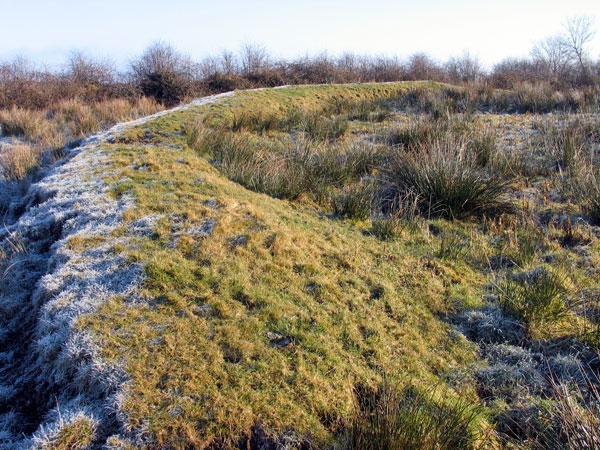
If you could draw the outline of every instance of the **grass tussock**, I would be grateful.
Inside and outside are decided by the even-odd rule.
[[[498,284],[499,303],[509,313],[523,320],[533,328],[555,323],[565,317],[568,311],[568,300],[569,290],[565,279],[561,275],[543,268],[540,268],[518,274]]]
[[[591,222],[600,226],[600,165],[584,165],[580,170],[579,176],[571,182],[574,192],[583,212],[589,217]]]
[[[473,216],[493,215],[509,208],[502,198],[507,184],[503,178],[489,175],[479,169],[477,161],[461,141],[450,140],[436,142],[431,145],[421,145],[417,151],[409,152],[400,149],[393,152],[384,170],[385,177],[395,191],[394,195],[404,195],[410,191],[417,196],[420,213],[427,217],[441,217],[457,219]]]
[[[19,144],[3,147],[0,153],[0,176],[6,180],[10,180],[15,181],[24,179],[26,176],[39,167],[41,151],[39,147],[25,144]]]
[[[25,109],[17,107],[14,107],[8,110],[0,110],[0,128],[3,135],[24,138],[31,141],[37,141],[46,134],[49,128],[49,124],[43,111]]]
[[[413,388],[398,389],[385,383],[377,391],[358,394],[356,410],[350,428],[347,447],[352,450],[385,450],[389,449],[418,450],[447,450],[472,449],[476,439],[473,430],[474,426],[479,420],[477,408],[467,401],[448,395],[441,401],[435,390],[423,392]]]

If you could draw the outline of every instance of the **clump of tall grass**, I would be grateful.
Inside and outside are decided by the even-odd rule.
[[[473,132],[470,135],[466,145],[469,151],[473,154],[476,164],[481,167],[487,167],[492,163],[497,153],[496,144],[496,136],[488,130],[484,129],[478,129]]]
[[[498,233],[500,238],[496,240],[497,253],[493,258],[494,265],[498,268],[505,266],[525,268],[534,262],[535,258],[546,248],[546,244],[544,232],[531,218],[523,217],[516,217],[516,218],[502,221],[502,226],[500,227],[492,221],[491,228]]]
[[[44,113],[45,112],[14,107],[9,110],[0,110],[0,128],[3,135],[8,136],[13,136],[27,139],[31,141],[39,140],[48,130],[49,124]]]
[[[348,129],[348,120],[343,117],[328,118],[318,114],[307,114],[303,119],[300,125],[301,129],[306,133],[309,138],[321,141],[334,141],[345,135],[345,134]]]
[[[568,311],[568,297],[569,291],[566,286],[564,277],[552,271],[542,268],[538,268],[508,278],[497,284],[498,302],[510,314],[521,319],[529,326],[540,326],[555,323],[564,317]]]
[[[389,106],[379,100],[363,99],[339,98],[335,98],[330,107],[325,109],[324,114],[342,116],[351,121],[356,120],[370,122],[382,122],[391,114]]]
[[[327,145],[300,135],[292,139],[266,140],[248,133],[234,133],[223,130],[202,129],[199,125],[187,132],[189,146],[200,152],[211,156],[216,167],[230,179],[250,189],[280,198],[294,199],[303,193],[321,193],[327,188],[340,188],[355,181],[372,170],[382,158],[377,148],[365,142],[352,142]]]
[[[375,185],[369,181],[363,181],[346,186],[332,196],[331,200],[331,204],[334,214],[342,217],[346,217],[354,219],[366,219],[370,217],[373,207],[373,203],[375,191]]]
[[[512,410],[505,426],[498,430],[498,436],[502,442],[514,445],[518,448],[525,448],[535,450],[560,450],[564,449],[577,450],[592,450],[600,448],[600,393],[598,389],[599,381],[597,374],[592,373],[584,376],[583,387],[575,383],[560,383],[551,375],[548,381],[550,385],[549,400],[527,407]],[[579,369],[581,374],[590,373],[580,366]],[[521,446],[526,443],[526,447]]]
[[[19,144],[11,146],[4,146],[0,152],[0,179],[10,180],[15,181],[24,179],[25,177],[39,166],[41,151],[39,147],[25,144]]]
[[[251,131],[261,133],[273,130],[279,130],[287,127],[293,123],[273,113],[255,112],[245,112],[240,114],[233,114],[229,122],[228,128],[232,131],[236,132],[243,131]]]
[[[431,121],[423,119],[419,120],[411,121],[407,124],[399,127],[388,128],[384,133],[383,139],[388,145],[396,147],[403,147],[407,149],[413,149],[419,145],[430,144],[438,140],[446,134],[447,128],[442,122],[436,121]]]
[[[508,205],[501,199],[506,187],[506,180],[491,176],[478,167],[476,159],[467,149],[463,142],[449,138],[429,145],[419,145],[417,149],[407,152],[402,149],[397,149],[392,153],[383,170],[384,176],[395,190],[395,195],[412,192],[417,196],[420,215],[431,217],[438,216],[453,219],[458,219],[470,216],[493,215],[508,209]]]
[[[468,401],[448,395],[442,401],[437,398],[435,390],[423,392],[415,388],[398,389],[385,382],[381,387],[373,391],[361,392],[357,394],[357,405],[349,428],[348,439],[348,447],[352,450],[386,450],[390,449],[415,450],[456,450],[473,448],[476,438],[473,429],[478,420],[478,409]]]
[[[600,225],[600,166],[591,164],[582,164],[578,174],[572,181],[572,188],[575,194],[577,200],[582,210],[589,218],[592,223],[596,225]]]
[[[584,156],[589,132],[585,126],[577,120],[562,126],[549,122],[542,122],[537,126],[542,133],[541,143],[544,149],[557,169],[561,171],[576,171],[581,160]]]
[[[600,380],[586,377],[587,393],[583,392],[581,388],[575,386],[574,388],[564,384],[559,384],[552,379],[554,397],[557,399],[557,407],[554,411],[554,420],[560,424],[561,435],[556,439],[559,443],[566,443],[569,449],[576,450],[600,449],[600,392],[598,388]]]

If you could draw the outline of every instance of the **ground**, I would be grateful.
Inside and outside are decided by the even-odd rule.
[[[384,381],[430,392],[432,401],[443,406],[462,398],[476,410],[473,441],[496,445],[519,441],[507,418],[515,411],[553,400],[547,366],[564,382],[584,376],[597,344],[597,319],[589,315],[597,285],[598,230],[573,189],[563,160],[549,150],[556,131],[581,122],[590,130],[586,151],[596,152],[598,123],[594,115],[505,114],[495,111],[419,108],[424,102],[405,99],[448,89],[434,82],[291,87],[240,92],[216,98],[112,131],[73,154],[54,177],[82,181],[65,211],[64,184],[43,182],[36,192],[59,191],[42,203],[61,224],[54,241],[35,251],[38,257],[49,261],[48,273],[35,293],[43,319],[27,335],[39,363],[54,381],[39,390],[37,404],[55,411],[30,442],[72,449],[109,442],[116,447],[204,448],[250,446],[260,440],[325,448],[347,446],[349,429],[357,413],[357,389],[377,389]],[[438,145],[417,133],[432,133],[429,123],[453,139],[452,145],[478,152],[476,172],[487,185],[502,174],[499,199],[468,211],[465,202],[442,213],[432,208],[427,214],[418,196],[413,210],[393,214],[369,200],[366,215],[356,199],[364,192],[376,192],[394,151],[415,151],[402,130],[411,130],[429,145]],[[21,233],[26,246],[41,240],[24,232],[36,213],[34,207],[7,229],[6,240]],[[547,307],[528,306],[528,289],[538,288],[540,278],[552,285]],[[87,189],[96,191],[96,212],[78,212],[77,196]],[[333,154],[332,166],[350,167],[344,173],[322,168]],[[14,382],[14,391],[21,395],[29,382]],[[17,413],[39,421],[19,402]],[[20,431],[4,414],[6,432]],[[85,439],[74,440],[72,430],[85,429]],[[89,286],[63,280],[95,279]],[[248,159],[235,162],[242,150],[249,150]],[[300,170],[307,180],[289,177]]]

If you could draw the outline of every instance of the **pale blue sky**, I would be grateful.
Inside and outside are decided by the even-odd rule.
[[[423,51],[440,60],[462,54],[465,49],[488,65],[509,56],[526,56],[535,42],[560,30],[566,16],[583,15],[594,16],[600,28],[600,0],[466,0],[452,1],[430,0],[299,1],[265,0],[240,1],[136,0],[0,0],[0,60],[22,55],[40,63],[56,65],[65,61],[72,49],[81,50],[92,56],[108,57],[122,68],[153,41],[163,40],[196,59],[225,49],[236,50],[243,41],[264,45],[274,56],[288,58],[308,53],[313,54],[326,50],[332,55],[348,50],[358,53],[406,56],[417,51]],[[594,59],[600,57],[600,32],[591,46]]]

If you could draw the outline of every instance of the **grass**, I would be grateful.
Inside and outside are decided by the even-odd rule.
[[[5,147],[0,154],[0,176],[6,180],[22,180],[30,173],[39,167],[40,151],[38,147],[32,146],[25,144],[17,144],[17,145]]]
[[[359,393],[355,413],[350,426],[348,448],[352,450],[379,450],[390,449],[419,450],[472,449],[476,441],[473,430],[475,423],[479,420],[477,407],[450,394],[446,396],[444,401],[440,401],[435,391],[421,391],[409,388],[399,389],[384,383],[380,388],[373,392]]]
[[[530,117],[477,115],[467,92],[454,93],[433,83],[311,86],[242,92],[215,103],[169,114],[123,132],[116,140],[97,149],[110,157],[111,171],[98,167],[116,197],[133,198],[116,251],[144,268],[145,280],[134,298],[112,298],[77,324],[94,335],[106,362],[122,364],[130,377],[121,408],[132,436],[144,434],[152,446],[168,448],[240,448],[256,441],[258,423],[273,442],[292,431],[302,445],[318,448],[472,448],[478,446],[492,412],[472,406],[479,402],[472,371],[480,349],[447,323],[455,313],[483,306],[489,297],[498,302],[532,333],[528,338],[560,339],[588,322],[566,306],[573,286],[597,289],[598,240],[591,233],[584,249],[562,243],[562,233],[547,224],[579,208],[547,193],[566,192],[563,178],[541,179],[531,171],[525,179],[507,178],[499,170],[505,137],[498,130],[527,128]],[[430,134],[417,127],[397,142],[385,138],[386,131],[404,129],[406,106],[438,116]],[[325,119],[326,127],[342,132],[310,136],[301,119],[312,114]],[[151,234],[141,236],[127,231],[133,222],[149,215],[158,216]],[[549,275],[527,278],[510,273],[536,266],[546,261]],[[90,251],[98,242],[74,239],[67,244],[72,251]],[[380,374],[391,374],[411,388],[388,389]],[[497,279],[503,280],[494,292],[487,289]],[[532,221],[520,223],[516,210]],[[494,257],[511,264],[490,264]],[[356,401],[357,385],[365,397]],[[531,194],[529,207],[521,196]],[[423,117],[417,126],[428,127]],[[465,109],[472,115],[453,113]],[[545,332],[533,335],[537,326]]]
[[[374,185],[367,183],[358,183],[345,187],[341,192],[334,194],[331,200],[332,207],[334,214],[344,217],[356,219],[366,219],[370,217],[373,206],[374,190]]]
[[[463,143],[450,139],[428,145],[421,144],[417,151],[407,152],[400,149],[393,153],[385,169],[385,177],[401,196],[410,191],[417,196],[420,213],[427,217],[465,218],[471,216],[493,215],[509,208],[502,198],[507,183],[501,177],[489,177],[486,173],[479,170],[473,158],[467,151]]]
[[[568,297],[569,291],[566,285],[566,280],[559,274],[540,268],[535,270],[521,274],[510,279],[505,280],[498,285],[499,301],[500,305],[510,313],[524,320],[528,325],[539,327],[557,322],[566,316],[568,308]]]
[[[90,447],[95,438],[97,423],[91,419],[82,414],[75,414],[67,420],[60,418],[58,426],[53,430],[43,433],[34,440],[36,447],[46,450],[83,450]]]
[[[300,197],[294,203],[264,195],[260,189],[249,190],[225,176],[232,167],[241,167],[263,155],[253,150],[266,147],[262,137],[246,132],[195,137],[185,127],[198,121],[198,112],[191,111],[155,120],[130,134],[139,138],[134,144],[110,144],[114,167],[120,168],[109,181],[128,179],[127,190],[137,200],[130,219],[156,213],[163,215],[153,239],[144,239],[127,251],[130,259],[145,264],[147,279],[143,296],[148,302],[133,306],[117,298],[80,323],[104,342],[104,356],[110,361],[128,354],[126,364],[132,380],[124,406],[134,430],[143,425],[159,445],[177,447],[219,445],[228,448],[247,438],[258,421],[277,435],[293,425],[297,433],[318,445],[343,439],[335,425],[351,416],[355,384],[377,385],[380,367],[426,385],[450,365],[474,357],[468,345],[448,339],[447,326],[432,312],[444,304],[443,268],[434,277],[415,256],[399,256],[403,251],[360,231],[352,222],[344,223],[315,214],[313,201]],[[184,232],[175,245],[170,243],[175,222],[190,230],[208,219],[216,221],[211,235],[198,240]],[[355,157],[353,151],[362,155],[369,147],[348,146],[343,161],[352,161],[350,174],[362,171],[370,157]],[[301,102],[318,102],[314,95],[340,91],[338,86],[303,88]],[[267,153],[289,162],[289,153],[307,150],[277,146]],[[298,88],[272,90],[285,103],[299,97]],[[265,92],[243,93],[253,107],[264,98]],[[327,170],[307,179],[346,179]],[[309,149],[328,161],[319,142]],[[221,207],[215,210],[204,204],[213,197]],[[165,151],[166,144],[183,146],[178,151]],[[131,165],[153,167],[147,171],[135,171]],[[223,113],[213,106],[211,121]],[[399,319],[416,325],[398,328]],[[220,162],[209,164],[204,155]],[[346,181],[341,181],[340,190],[345,191]],[[272,342],[287,342],[282,347]]]
[[[31,110],[14,107],[9,110],[4,110],[0,111],[0,127],[3,135],[8,136],[23,137],[32,141],[36,141],[42,138],[49,128],[49,124],[42,111]]]
[[[583,212],[588,215],[591,221],[596,225],[600,224],[600,166],[588,165],[584,165],[581,169],[579,176],[572,181],[572,185],[577,199]]]

